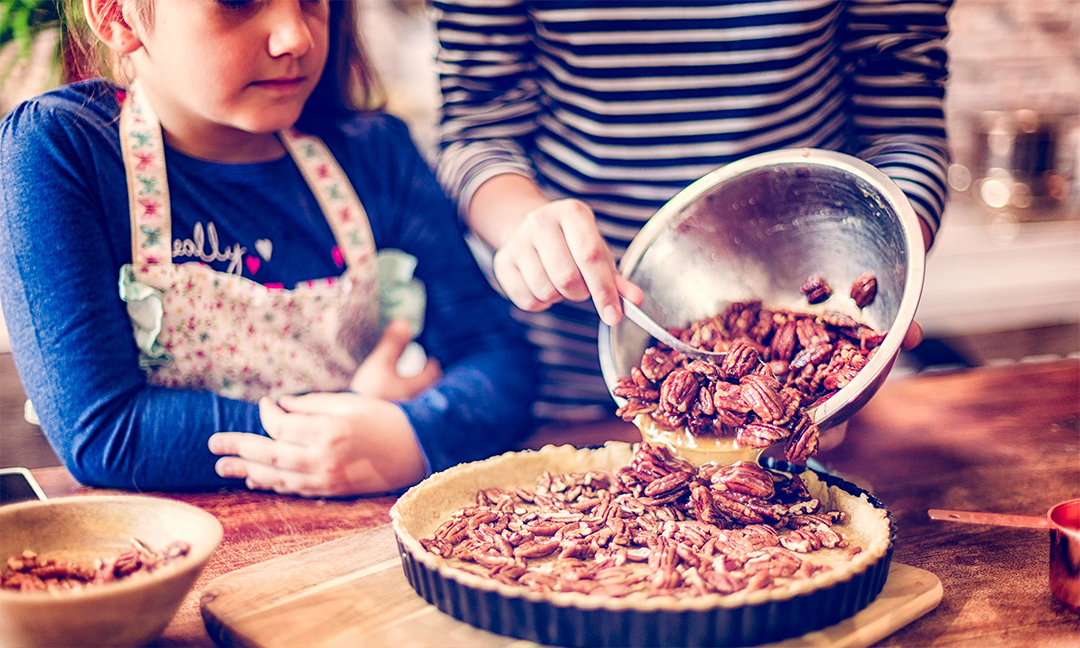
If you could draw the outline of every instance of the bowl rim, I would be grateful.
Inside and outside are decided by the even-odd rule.
[[[200,570],[219,547],[224,535],[224,529],[217,517],[197,506],[169,498],[146,495],[72,495],[45,500],[20,502],[3,506],[0,510],[0,515],[36,508],[55,506],[69,507],[84,503],[113,503],[123,505],[142,503],[151,500],[167,507],[177,509],[201,518],[208,523],[212,531],[204,547],[193,543],[190,552],[180,560],[138,579],[126,579],[97,586],[86,587],[64,592],[24,592],[0,588],[0,603],[22,602],[31,603],[70,601],[103,598],[120,593],[139,589],[155,582],[170,580],[193,570]],[[7,555],[1,558],[0,568],[6,568]]]
[[[683,189],[664,205],[646,222],[622,255],[618,268],[621,275],[628,278],[652,243],[690,203],[723,182],[765,167],[783,164],[817,165],[843,171],[875,188],[898,218],[904,237],[904,251],[907,261],[905,284],[896,316],[874,356],[852,381],[824,402],[808,411],[815,424],[824,429],[843,422],[852,412],[841,418],[837,416],[883,373],[890,369],[908,329],[913,321],[923,288],[926,251],[918,218],[910,201],[894,181],[871,164],[851,155],[835,151],[811,148],[791,148],[766,152],[746,157],[718,168]],[[618,376],[611,355],[611,327],[601,321],[599,335],[600,365],[610,392]],[[625,400],[611,394],[620,403]]]

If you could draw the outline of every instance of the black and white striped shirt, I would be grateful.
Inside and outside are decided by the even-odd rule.
[[[750,155],[779,148],[810,147],[838,150],[859,156],[888,174],[909,197],[917,214],[936,232],[944,204],[947,151],[943,108],[947,62],[943,43],[950,0],[434,0],[440,46],[437,60],[443,99],[438,177],[465,209],[479,184],[500,173],[516,173],[535,178],[551,198],[577,197],[591,206],[617,258],[649,217],[680,190],[721,165]],[[604,416],[615,407],[599,376],[596,340],[598,319],[589,302],[561,304],[542,314],[520,313],[540,351],[546,373],[536,411],[541,417],[579,419]]]

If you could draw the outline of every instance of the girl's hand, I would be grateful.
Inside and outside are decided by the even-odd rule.
[[[261,420],[270,438],[248,433],[225,432],[212,435],[208,443],[212,453],[224,456],[216,462],[216,472],[223,477],[245,478],[248,488],[312,497],[326,497],[390,492],[416,483],[424,476],[425,466],[422,453],[405,413],[391,402],[350,393],[316,393],[300,396],[282,397],[279,404],[266,397],[259,401]]]
[[[442,375],[440,366],[435,359],[429,358],[420,373],[412,376],[404,377],[399,374],[397,368],[398,362],[406,348],[413,339],[408,321],[404,319],[395,319],[388,324],[379,343],[361,365],[350,382],[350,389],[359,394],[385,400],[409,400],[434,384]]]
[[[620,293],[635,303],[641,303],[643,295],[640,289],[619,275],[610,248],[599,232],[593,212],[585,203],[574,199],[565,199],[546,204],[529,212],[509,238],[496,252],[493,267],[495,275],[507,296],[520,308],[530,311],[541,311],[562,300],[583,301],[591,296],[602,320],[612,326],[621,318]]]

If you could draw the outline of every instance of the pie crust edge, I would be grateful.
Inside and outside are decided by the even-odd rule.
[[[845,549],[823,549],[800,556],[832,567],[809,578],[762,590],[690,597],[659,596],[646,599],[604,597],[576,592],[533,592],[522,586],[511,586],[455,566],[452,561],[425,550],[418,540],[429,536],[453,511],[475,504],[477,491],[492,488],[534,487],[536,478],[546,471],[555,474],[579,473],[594,470],[612,471],[630,463],[636,444],[609,442],[602,447],[580,449],[569,445],[545,446],[539,450],[509,452],[480,461],[460,465],[432,475],[403,494],[391,509],[392,524],[401,548],[430,570],[465,587],[494,592],[505,598],[517,598],[574,608],[643,611],[657,610],[674,611],[732,608],[786,600],[819,591],[847,581],[868,570],[888,555],[893,545],[892,524],[887,510],[871,504],[865,492],[855,495],[825,483],[810,469],[800,474],[813,496],[821,500],[823,510],[844,510],[850,519],[844,524],[832,526],[853,544],[862,547],[861,552],[849,559]]]

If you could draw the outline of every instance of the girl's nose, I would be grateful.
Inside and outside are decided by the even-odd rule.
[[[305,12],[302,5],[311,0],[273,0],[269,4],[272,9],[268,14],[270,31],[268,46],[269,52],[272,57],[276,57],[288,55],[297,56],[302,56],[308,53],[315,45],[312,31],[307,22],[311,17],[310,12]]]

